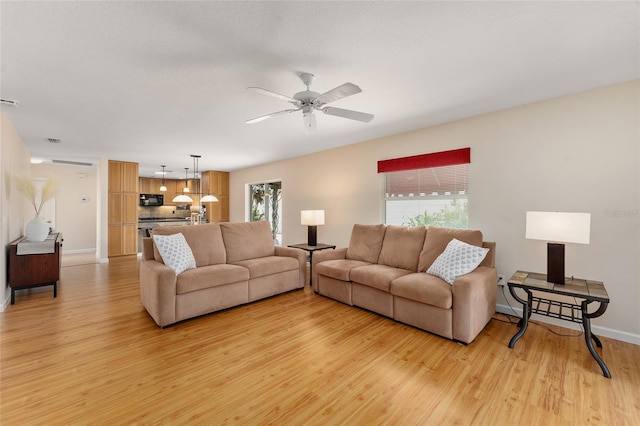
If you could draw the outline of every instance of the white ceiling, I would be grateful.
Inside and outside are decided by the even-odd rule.
[[[1,1],[1,98],[19,101],[19,107],[2,107],[35,157],[95,163],[99,157],[139,162],[141,175],[149,176],[165,163],[176,178],[184,177],[184,167],[192,167],[191,153],[202,155],[200,170],[232,170],[293,157],[640,77],[640,12],[638,1],[608,2],[554,1],[341,2],[146,2],[51,2]],[[279,116],[253,125],[244,124],[246,119],[289,108],[289,103],[245,89],[254,85],[290,96],[305,89],[298,76],[309,71],[317,77],[311,89],[321,93],[349,81],[361,86],[363,92],[330,105],[376,114],[373,122],[365,123],[319,114],[316,134],[305,135],[300,112]],[[50,144],[46,138],[61,139],[61,144]]]

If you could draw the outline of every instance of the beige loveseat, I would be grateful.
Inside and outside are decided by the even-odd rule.
[[[182,233],[193,254],[196,267],[177,274],[164,263],[153,238],[144,238],[140,268],[140,296],[143,305],[157,324],[162,327],[190,318],[261,299],[292,290],[304,287],[306,276],[306,256],[304,251],[274,245],[269,222],[258,222],[209,224],[161,227],[153,230],[152,235],[169,235]]]
[[[335,250],[318,251],[313,257],[313,287],[315,292],[349,305],[360,307],[447,338],[466,343],[472,342],[490,320],[496,311],[497,273],[495,267],[495,243],[483,242],[482,232],[475,230],[462,230],[432,227],[404,227],[389,225],[354,225],[348,247]],[[425,273],[453,239],[475,246],[489,249],[483,261],[472,271],[456,278],[451,284],[439,277]],[[475,248],[468,248],[474,251],[482,251]]]

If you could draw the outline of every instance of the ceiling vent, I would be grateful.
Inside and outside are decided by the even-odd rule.
[[[48,138],[46,139],[49,143],[56,144],[60,144],[61,142],[61,140],[60,139],[52,138]]]
[[[17,107],[18,103],[16,101],[12,100],[4,99],[0,99],[0,103],[1,105],[5,105],[10,106]]]
[[[93,164],[92,163],[82,162],[71,161],[63,160],[57,160],[53,159],[52,162],[54,164],[75,165],[73,166],[93,166]]]

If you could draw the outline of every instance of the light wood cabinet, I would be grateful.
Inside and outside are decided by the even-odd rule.
[[[119,193],[123,192],[123,185],[122,181],[123,177],[123,166],[122,162],[114,161],[109,161],[108,166],[108,189],[109,193]]]
[[[203,195],[210,194],[216,196],[219,201],[210,203],[204,203],[207,210],[207,222],[229,222],[229,172],[207,171],[201,174],[202,192]]]
[[[109,173],[108,180],[108,256],[111,257],[137,254],[138,214],[139,190],[138,163],[135,163],[109,160],[108,169]]]
[[[139,177],[139,194],[167,194],[159,189],[162,185],[162,178],[151,178]],[[165,184],[165,186],[169,186]]]
[[[138,178],[139,168],[138,163],[122,162],[122,192],[129,193],[139,193],[138,183],[139,184]]]
[[[167,191],[164,194],[164,205],[176,206],[176,204],[171,200],[175,197],[181,193],[182,188],[184,184],[184,180],[165,179],[165,186],[167,187]]]

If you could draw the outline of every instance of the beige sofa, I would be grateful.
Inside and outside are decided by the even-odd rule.
[[[304,287],[306,276],[306,253],[301,250],[274,245],[269,222],[258,222],[209,224],[161,227],[153,230],[152,235],[167,235],[182,233],[192,252],[195,259],[196,268],[186,270],[178,275],[169,266],[165,265],[152,238],[143,238],[142,257],[140,265],[140,296],[143,305],[157,324],[162,327],[187,319]]]
[[[495,243],[483,242],[482,232],[475,230],[462,230],[432,227],[404,227],[389,225],[354,225],[348,248],[320,251],[313,255],[313,287],[315,292],[349,305],[360,307],[447,338],[466,343],[472,342],[490,320],[496,311],[497,273],[495,267]],[[454,238],[471,245],[490,249],[484,259],[476,269],[455,279],[452,284],[434,275],[425,273]]]

